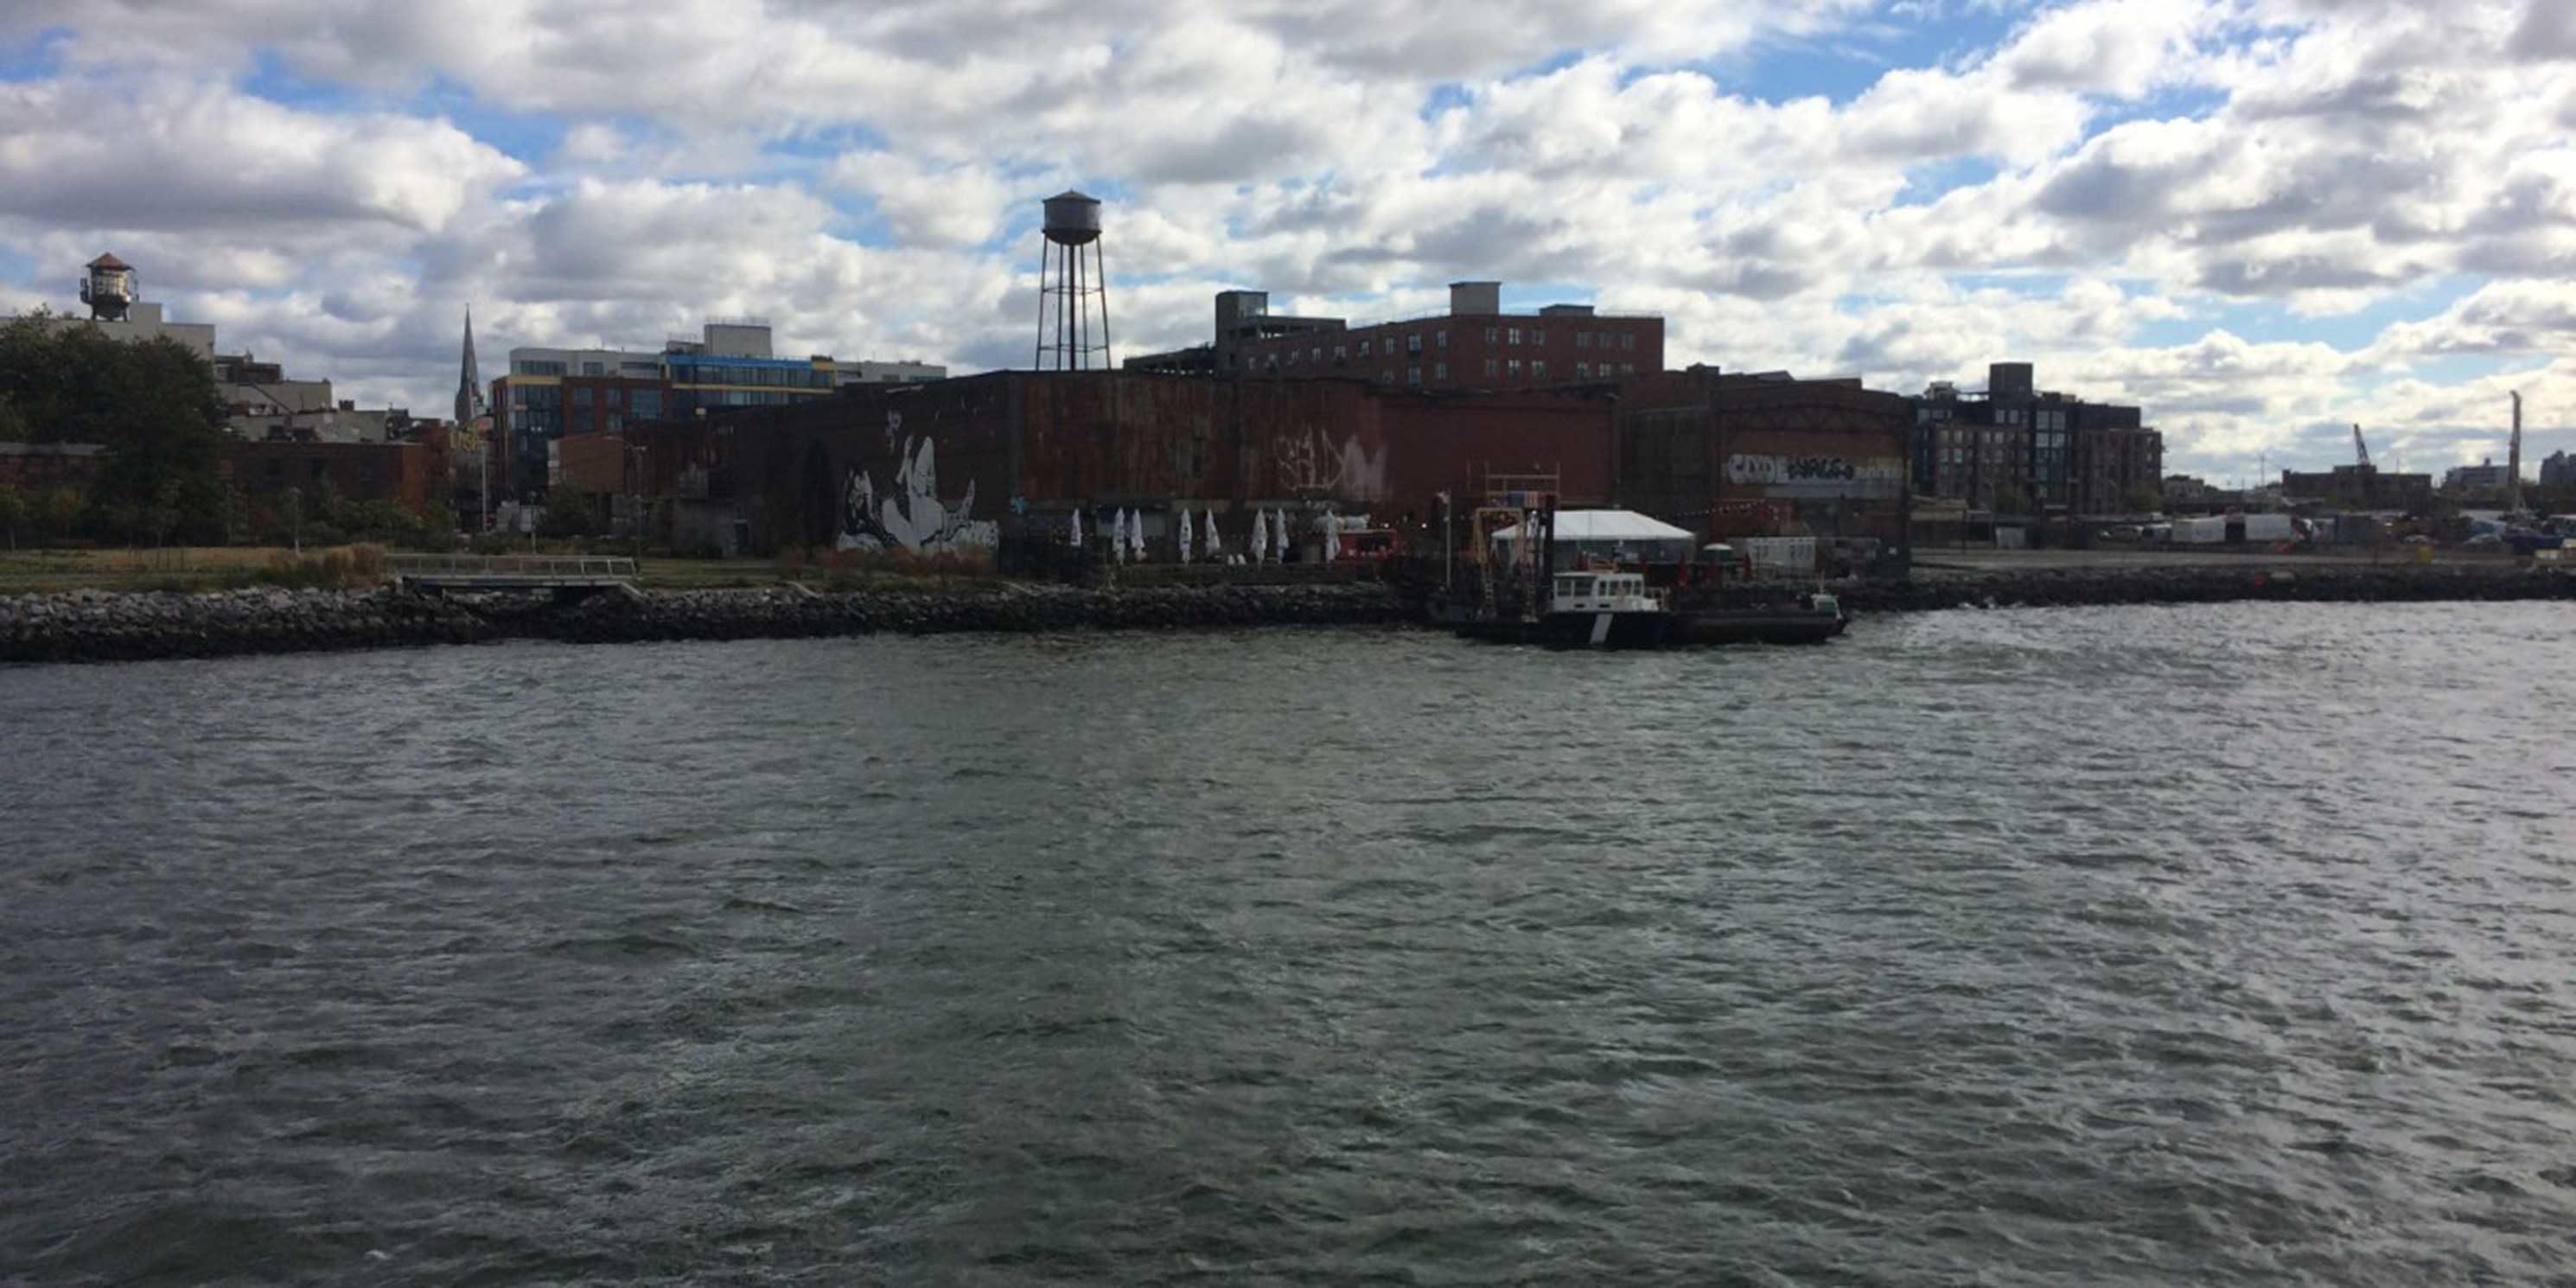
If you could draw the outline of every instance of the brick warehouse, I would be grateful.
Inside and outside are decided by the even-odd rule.
[[[1862,388],[1857,380],[1793,380],[1784,376],[1721,374],[1710,368],[1695,368],[1623,382],[1618,420],[1618,490],[1624,505],[1715,539],[1760,535],[1852,536],[1895,542],[1905,537],[1907,468],[1913,417],[1908,399]]]
[[[1427,534],[1438,523],[1440,492],[1469,493],[1484,472],[1556,471],[1568,505],[1602,505],[1614,500],[1614,399],[1604,388],[1453,394],[1388,389],[1353,380],[1219,379],[1134,372],[1004,372],[915,386],[857,386],[815,403],[723,411],[700,420],[633,427],[650,495],[670,500],[676,539],[750,551],[823,544],[927,550],[990,544],[1010,530],[1045,536],[1067,530],[1069,512],[1125,508],[1144,514],[1148,540],[1166,540],[1176,510],[1215,511],[1228,542],[1239,547],[1252,508],[1370,515],[1375,522]]]
[[[310,501],[325,484],[350,501],[391,501],[415,513],[426,514],[432,502],[446,500],[448,452],[443,433],[430,440],[399,443],[352,443],[227,441],[223,446],[217,471],[252,499],[262,501],[293,488]]]

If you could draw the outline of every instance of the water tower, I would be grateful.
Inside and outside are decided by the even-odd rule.
[[[92,320],[125,320],[136,297],[134,270],[111,253],[101,255],[86,265],[87,274],[81,285],[80,298],[91,307]]]
[[[1101,203],[1095,198],[1070,190],[1044,200],[1039,330],[1034,365],[1037,369],[1076,370],[1110,367],[1106,282],[1100,251]]]

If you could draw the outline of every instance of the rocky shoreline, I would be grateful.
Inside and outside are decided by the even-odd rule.
[[[2309,565],[2292,568],[2260,565],[2087,569],[2029,569],[1918,576],[1907,582],[1845,582],[1833,588],[1844,607],[1854,613],[1912,612],[1974,607],[2029,607],[2212,603],[2242,601],[2305,602],[2461,602],[2576,599],[2576,569],[2519,568],[2501,563],[2461,565]]]
[[[1090,629],[1190,629],[1285,625],[1396,624],[1420,619],[1418,606],[1392,588],[1370,584],[1092,589],[1015,583],[959,590],[817,593],[796,587],[597,595],[570,604],[527,594],[445,599],[384,589],[359,591],[248,590],[211,594],[82,592],[0,598],[0,663],[96,662],[539,639],[591,643],[844,636],[875,633],[1054,632]],[[1920,577],[1910,582],[1846,582],[1832,587],[1847,610],[1859,615],[1979,607],[2205,603],[2243,600],[2372,602],[2576,600],[2576,571],[2480,566],[2313,566],[2295,569],[2218,567],[2096,570],[2035,570]]]
[[[819,637],[880,633],[1047,632],[1087,629],[1181,629],[1281,625],[1392,624],[1413,618],[1408,600],[1378,585],[1272,586],[1106,590],[999,582],[967,591],[818,593],[794,587],[595,595],[569,604],[530,594],[445,598],[395,591],[246,590],[211,594],[82,592],[0,598],[0,663],[121,661],[536,639],[588,643]]]

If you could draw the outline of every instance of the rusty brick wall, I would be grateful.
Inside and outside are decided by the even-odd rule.
[[[861,387],[809,404],[746,410],[635,429],[653,494],[732,502],[751,524],[756,548],[831,540],[849,482],[861,470],[882,489],[930,443],[940,501],[954,506],[974,484],[973,519],[1000,523],[1082,507],[1333,509],[1420,518],[1436,513],[1438,491],[1471,492],[1483,472],[1560,471],[1570,504],[1606,504],[1614,494],[1613,407],[1602,392],[1531,391],[1465,396],[1371,390],[1354,381],[1229,379],[1132,373],[1001,372],[907,387]]]

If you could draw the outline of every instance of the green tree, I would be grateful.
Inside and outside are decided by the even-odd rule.
[[[88,510],[88,501],[80,490],[67,484],[61,484],[51,489],[42,500],[40,517],[49,539],[58,541],[70,538],[77,530],[81,516]]]
[[[595,535],[599,529],[598,517],[599,499],[591,493],[573,487],[558,487],[551,490],[537,534],[552,539],[583,537]]]
[[[31,436],[29,425],[14,399],[0,394],[0,442],[28,442]]]
[[[27,522],[32,508],[28,498],[13,485],[0,482],[0,528],[5,528],[11,551],[16,551],[18,529]]]
[[[222,499],[217,470],[223,440],[223,412],[210,366],[194,352],[166,338],[143,343],[120,342],[93,326],[63,326],[32,317],[0,325],[0,399],[10,406],[11,425],[32,441],[98,443],[109,450],[88,498],[91,515],[110,529],[129,533],[144,512],[167,506],[175,529],[206,533],[220,528]]]
[[[2161,509],[2162,497],[2160,488],[2147,484],[2136,484],[2123,492],[2123,505],[2132,514],[2143,514],[2155,512]]]

